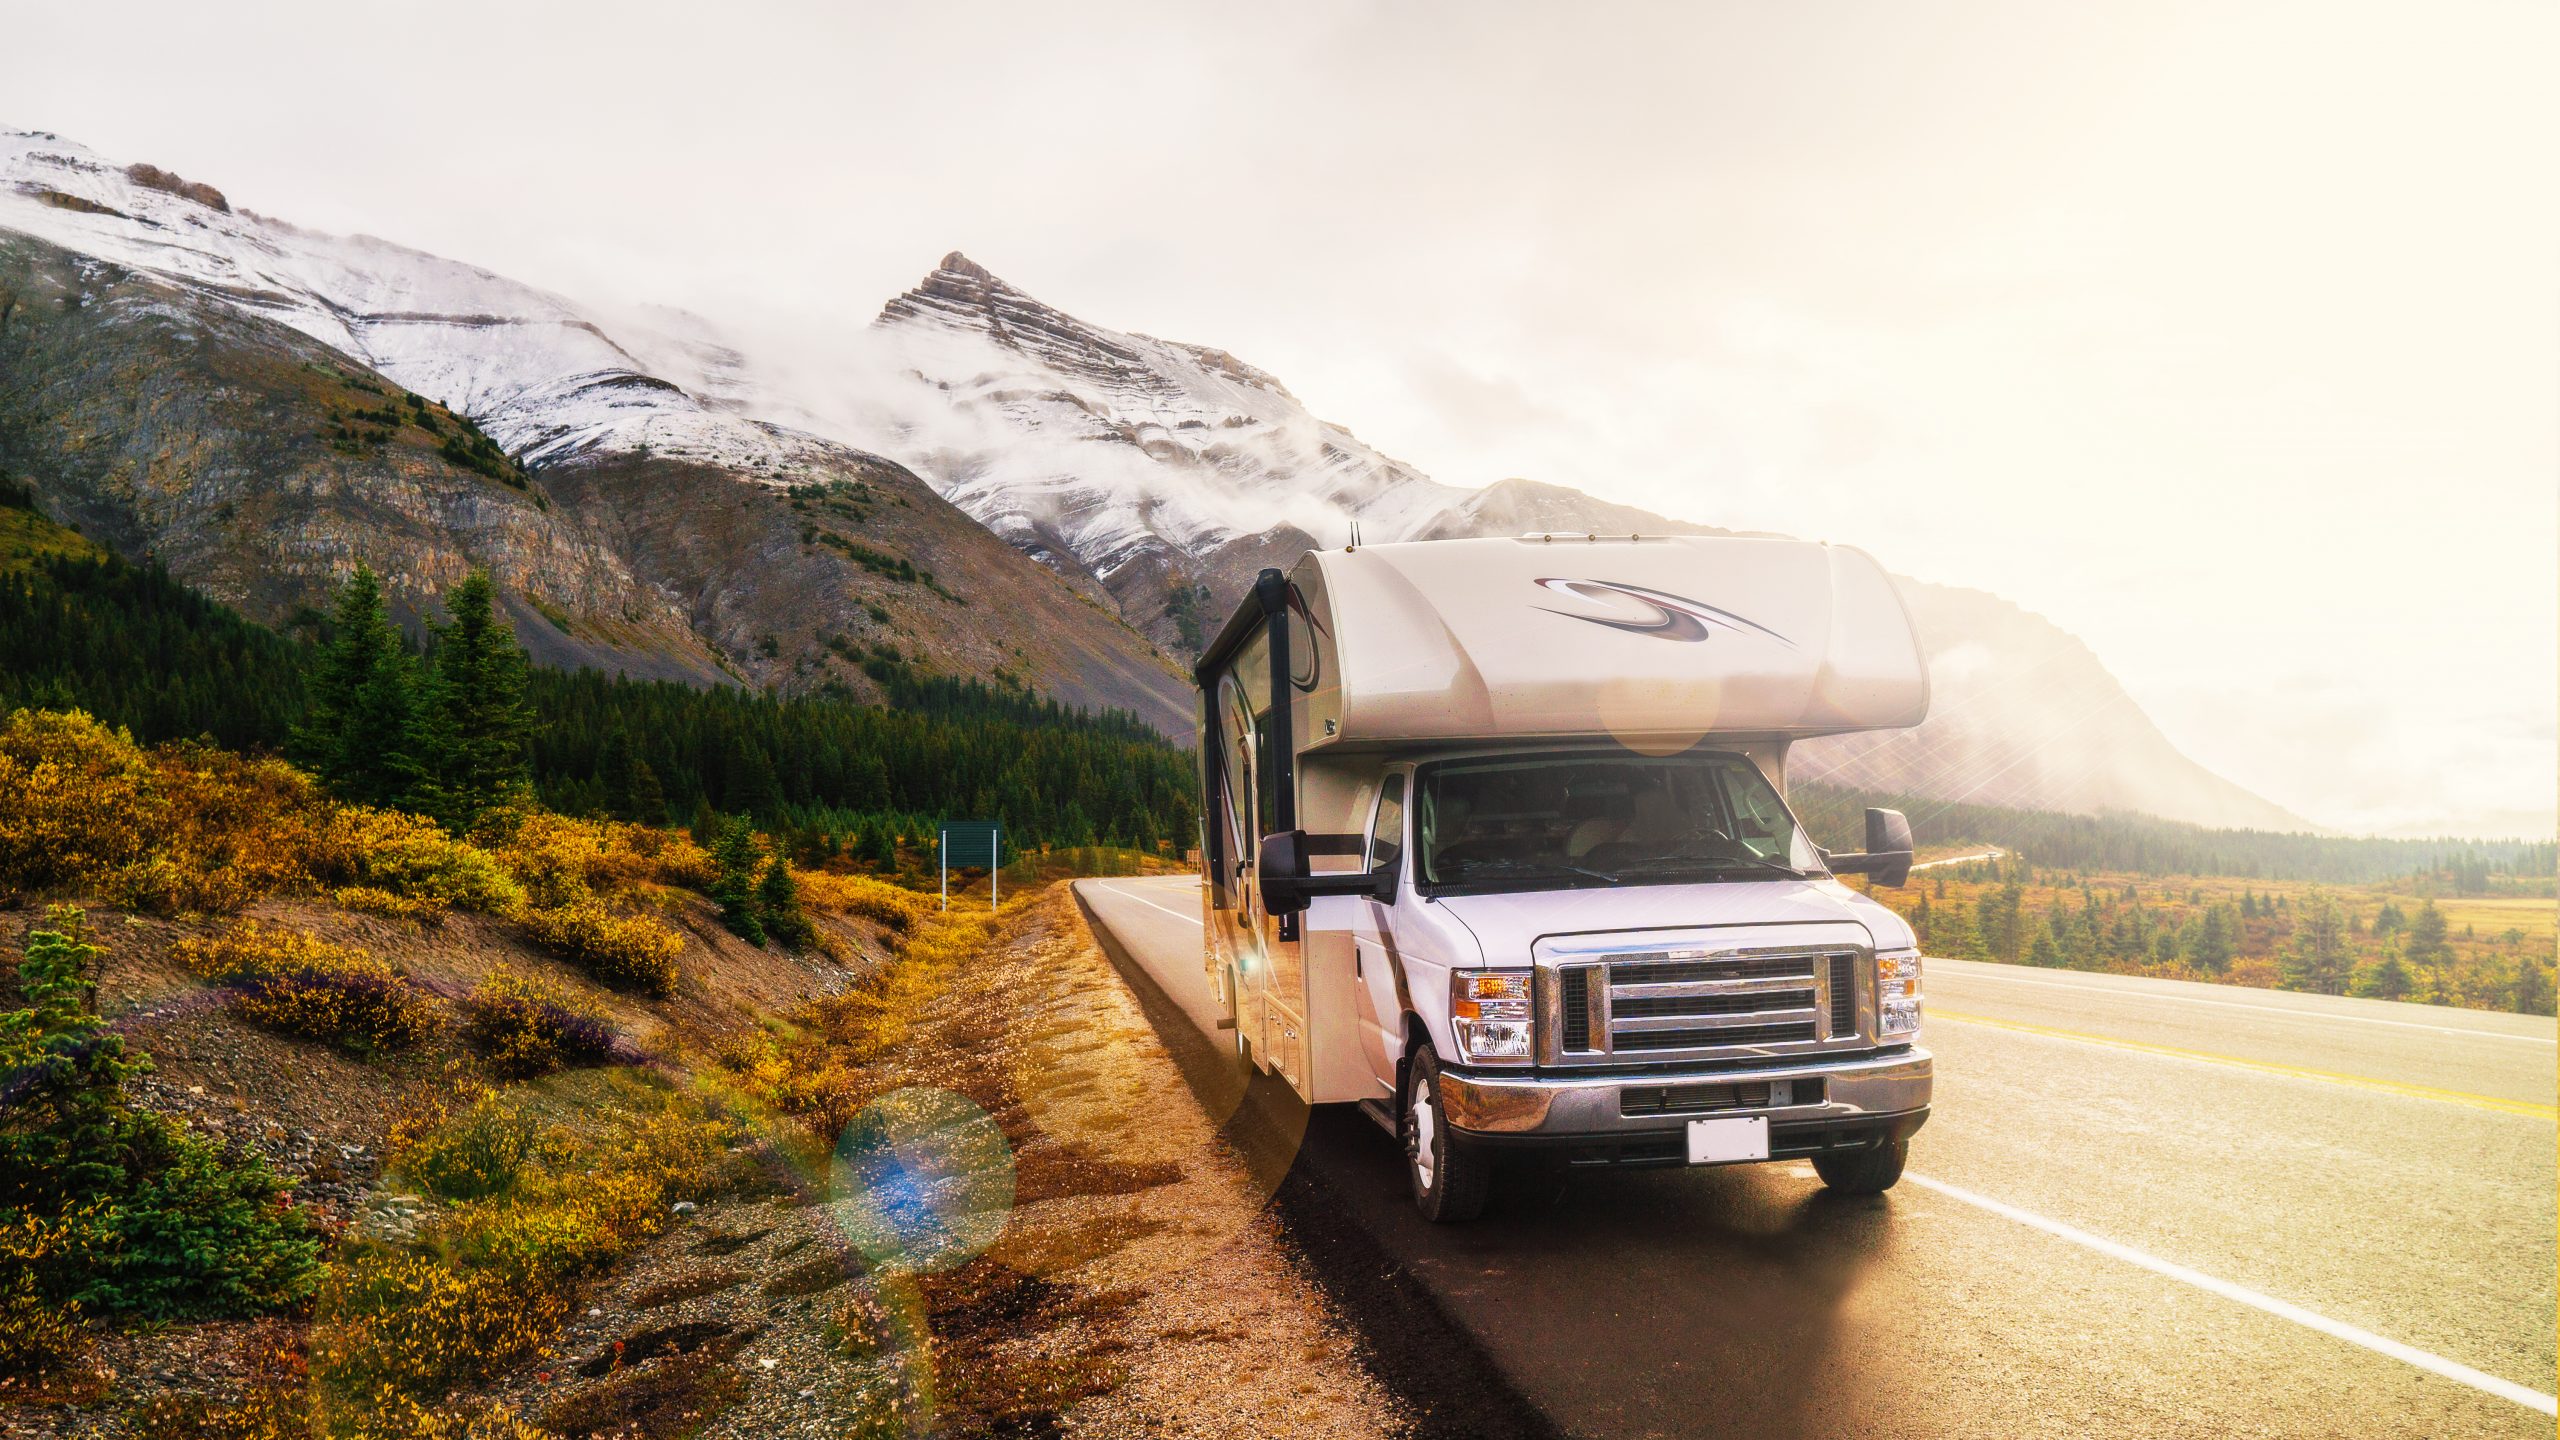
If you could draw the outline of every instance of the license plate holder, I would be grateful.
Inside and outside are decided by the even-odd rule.
[[[1762,1161],[1769,1158],[1768,1119],[1760,1116],[1706,1118],[1688,1121],[1686,1129],[1688,1163],[1694,1165],[1706,1165]]]

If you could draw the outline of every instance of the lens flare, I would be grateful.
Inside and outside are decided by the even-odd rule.
[[[876,1268],[919,1273],[950,1269],[979,1255],[1000,1236],[1012,1212],[1015,1185],[1012,1151],[999,1125],[974,1103],[947,1090],[911,1086],[883,1095],[863,1107],[839,1136],[832,1165],[831,1207],[848,1239]]]

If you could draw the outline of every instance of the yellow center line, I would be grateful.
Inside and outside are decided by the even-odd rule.
[[[1945,1010],[1932,1005],[1927,1012],[1928,1018],[1976,1025],[2142,1053],[2360,1088],[2406,1097],[2450,1103],[2539,1119],[2560,1121],[2560,1106],[2499,1098],[2276,1063],[2234,1057]]]

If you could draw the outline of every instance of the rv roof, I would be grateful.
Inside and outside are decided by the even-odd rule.
[[[1789,737],[1916,725],[1928,711],[1928,669],[1899,593],[1877,563],[1856,549],[1775,538],[1543,535],[1391,544],[1309,553],[1292,573],[1315,649],[1307,710],[1321,722],[1307,737],[1309,744],[1606,735],[1635,743],[1687,743],[1710,734]]]

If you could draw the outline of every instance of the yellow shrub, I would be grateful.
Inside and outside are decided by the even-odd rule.
[[[216,1402],[200,1396],[163,1394],[135,1409],[130,1416],[135,1432],[162,1440],[308,1440],[322,1433],[340,1440],[554,1440],[550,1433],[528,1423],[503,1405],[461,1409],[430,1409],[400,1395],[314,1396],[306,1385],[253,1387],[233,1401]]]
[[[511,1193],[534,1166],[539,1138],[534,1120],[519,1102],[483,1088],[476,1097],[447,1109],[441,1118],[395,1127],[389,1164],[423,1190],[451,1200],[477,1200]]]
[[[117,869],[141,860],[160,826],[164,805],[157,792],[149,763],[125,731],[106,728],[84,713],[21,710],[0,721],[0,888],[31,891],[94,884]]]
[[[683,945],[680,937],[661,923],[639,916],[617,916],[591,895],[549,908],[528,908],[521,919],[533,940],[576,964],[601,983],[663,996],[671,992],[677,979],[676,959]]]
[[[224,986],[237,1013],[270,1029],[359,1051],[408,1049],[432,1036],[440,1019],[436,1003],[385,963],[358,949],[333,944],[295,930],[243,921],[217,937],[181,940],[175,951],[195,974]]]
[[[154,854],[109,882],[109,890],[124,904],[164,911],[231,912],[256,899],[306,882],[316,840],[327,822],[328,805],[311,778],[281,761],[245,757],[191,741],[157,747],[150,755],[155,787],[162,804],[162,823],[154,836]]]
[[[430,820],[405,813],[359,806],[338,808],[316,840],[314,871],[325,879],[387,892],[404,898],[488,914],[508,914],[522,903],[522,892],[494,857],[476,846],[449,836]]]
[[[532,1077],[567,1066],[602,1064],[614,1058],[617,1036],[609,1017],[553,983],[502,968],[486,977],[463,1001],[469,1037],[496,1073],[513,1078]]]
[[[341,887],[330,891],[332,901],[341,908],[393,919],[412,920],[424,925],[441,925],[447,913],[447,906],[441,899],[400,895],[384,889],[362,885]]]
[[[529,903],[543,909],[566,905],[588,891],[610,894],[650,882],[699,887],[708,884],[716,871],[708,855],[685,834],[615,821],[581,819],[542,812],[512,814],[496,852],[527,893]]]
[[[905,931],[932,911],[933,900],[917,892],[867,876],[794,871],[803,906],[831,913],[865,917],[894,931]]]
[[[0,1212],[0,1376],[37,1378],[66,1366],[87,1350],[88,1337],[81,1323],[81,1304],[49,1296],[39,1276],[44,1271],[60,1271],[73,1261],[83,1244],[86,1217],[49,1220],[25,1211]]]
[[[401,1251],[365,1251],[331,1275],[323,1289],[311,1338],[311,1373],[325,1395],[368,1398],[388,1389],[402,1396],[434,1399],[453,1385],[482,1380],[534,1351],[554,1332],[571,1305],[565,1289],[524,1284],[520,1277],[494,1270],[454,1268],[427,1256]]]
[[[464,1264],[496,1270],[535,1286],[558,1284],[594,1273],[659,1234],[668,1211],[666,1190],[648,1176],[626,1171],[580,1177],[543,1201],[483,1202],[460,1207],[444,1232],[455,1259]]]

